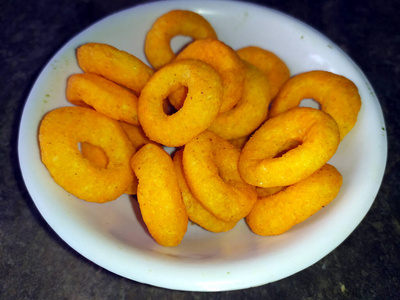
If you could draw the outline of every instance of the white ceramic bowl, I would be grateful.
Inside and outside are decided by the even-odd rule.
[[[291,17],[270,9],[246,3],[217,1],[165,1],[142,5],[114,14],[96,23],[73,38],[49,61],[36,81],[27,100],[20,125],[19,150],[20,163],[26,186],[39,211],[57,234],[74,249],[88,259],[110,271],[136,281],[170,289],[197,291],[216,291],[242,289],[261,285],[287,277],[312,265],[337,247],[359,224],[371,206],[381,184],[387,156],[387,144],[384,121],[379,103],[369,82],[355,63],[331,41],[308,26]],[[190,225],[182,243],[175,248],[165,248],[156,244],[148,234],[142,222],[136,202],[125,195],[115,201],[104,204],[87,203],[69,194],[55,183],[40,160],[37,134],[39,123],[44,114],[54,108],[68,105],[65,96],[66,80],[69,75],[80,72],[75,56],[75,49],[83,43],[92,42],[106,43],[129,52],[146,61],[143,48],[146,33],[156,18],[172,9],[188,9],[199,13],[209,20],[221,40],[235,49],[250,45],[256,45],[275,52],[286,62],[293,74],[316,69],[325,70],[346,76],[357,85],[363,102],[358,121],[354,129],[345,137],[331,163],[342,173],[344,180],[340,193],[334,201],[315,215],[284,234],[274,237],[263,237],[253,234],[242,220],[231,232],[217,234],[208,232],[195,225]],[[173,40],[174,48],[182,41]]]

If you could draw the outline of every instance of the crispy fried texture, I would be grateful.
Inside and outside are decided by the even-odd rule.
[[[179,35],[188,36],[195,40],[207,38],[217,39],[217,35],[208,21],[203,17],[195,12],[184,10],[172,10],[158,18],[154,23],[146,36],[145,45],[145,53],[148,60],[153,67],[153,68],[158,69],[164,66],[175,58],[175,54],[170,45],[172,38]]]
[[[224,112],[227,111],[237,104],[241,97],[243,92],[245,79],[245,66],[243,62],[232,48],[218,40],[212,39],[203,39],[195,41],[190,44],[177,55],[175,61],[186,59],[197,59],[205,62],[211,65],[221,76],[223,85],[223,98],[220,112]],[[172,98],[170,101],[176,108],[181,106],[179,105],[175,106]]]
[[[231,109],[226,112],[219,114],[214,120],[208,130],[213,132],[226,139],[231,140],[246,136],[250,134],[255,130],[267,119],[269,104],[271,100],[269,82],[266,75],[258,68],[248,63],[244,63],[246,65],[244,90],[241,98],[237,104]]]
[[[236,51],[240,58],[252,64],[257,67],[266,74],[270,84],[271,96],[272,100],[276,96],[281,87],[290,77],[290,71],[284,61],[278,57],[275,53],[256,46],[249,46],[240,49]]]
[[[239,161],[239,171],[244,181],[252,185],[266,188],[269,187],[286,186],[291,185],[304,179],[313,173],[321,167],[334,155],[340,142],[339,130],[337,124],[330,115],[320,110],[306,107],[299,107],[290,110],[266,121],[253,135],[242,150]]]
[[[171,147],[182,146],[200,133],[207,129],[218,113],[221,105],[222,95],[222,85],[220,76],[210,65],[198,60],[181,60],[169,64],[156,72],[143,89],[139,98],[138,110],[140,122],[145,133],[152,140],[158,143]],[[163,105],[164,101],[171,92],[181,85],[186,85],[188,88],[188,93],[183,107],[178,111],[171,115],[167,115],[164,111]]]
[[[265,236],[282,234],[297,224],[305,220],[331,202],[338,194],[342,184],[342,175],[332,166],[327,164],[305,179],[273,195],[260,198],[253,207],[251,211],[245,219],[250,228],[257,234]]]
[[[95,43],[88,43],[80,46],[77,50],[77,55],[78,63],[82,70],[87,73],[92,73],[100,75],[122,86],[129,88],[139,95],[142,88],[153,74],[154,70],[148,66],[138,58],[131,54],[107,44]]]
[[[41,153],[41,159],[56,182],[67,191],[84,200],[94,202],[105,202],[114,200],[126,191],[133,179],[133,174],[129,162],[135,150],[125,133],[117,122],[91,109],[79,107],[66,107],[56,109],[46,114],[40,125],[39,132],[39,142]],[[78,146],[80,142],[88,142],[101,148],[105,153],[108,159],[108,163],[106,168],[97,167],[82,156]]]
[[[204,207],[217,217],[228,222],[234,222],[239,220],[248,214],[257,198],[257,195],[254,187],[247,184],[241,179],[237,167],[240,151],[224,139],[209,131],[205,131],[185,145],[183,156],[183,164],[186,177],[189,187],[193,194],[201,203]]]
[[[235,226],[237,222],[227,222],[220,219],[215,216],[202,206],[202,205],[193,195],[187,183],[182,161],[183,155],[183,149],[179,149],[174,155],[173,160],[177,174],[183,200],[190,220],[195,223],[207,230],[213,232],[223,232],[227,231],[231,229]]]
[[[75,74],[69,77],[67,83],[67,90],[66,92],[67,100],[73,104],[80,106],[88,106],[92,107],[97,111],[107,116],[116,120],[120,120],[135,125],[139,125],[137,109],[138,98],[134,93],[125,88],[120,86],[105,78],[95,74],[84,73],[82,74]]]
[[[139,181],[137,192],[137,196],[142,216],[145,223],[152,237],[161,245],[167,247],[171,247],[179,245],[186,232],[188,223],[188,218],[185,206],[183,202],[174,165],[171,158],[168,153],[158,146],[150,143],[143,146],[133,157],[131,161],[131,165]]]
[[[340,132],[340,138],[343,139],[354,126],[357,120],[358,114],[361,107],[361,99],[356,86],[352,81],[345,77],[326,71],[311,71],[296,75],[286,82],[278,94],[276,98],[272,103],[270,111],[270,117],[275,116],[294,107],[298,106],[303,99],[312,98],[320,104],[321,110],[331,115],[338,124]]]

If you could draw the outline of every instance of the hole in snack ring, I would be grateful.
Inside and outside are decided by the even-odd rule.
[[[109,160],[104,150],[100,147],[99,147],[87,142],[80,142],[78,146],[84,158],[88,159],[93,166],[101,168],[106,168],[108,164]]]
[[[187,96],[188,92],[188,88],[184,86],[181,86],[170,94],[168,97],[168,99],[172,106],[174,106],[174,108],[178,110],[181,108],[182,108],[184,102]]]
[[[302,142],[297,140],[288,140],[286,142],[282,148],[282,150],[277,153],[273,158],[277,158],[281,157],[286,153],[296,148],[302,144]]]
[[[163,103],[163,109],[164,113],[168,116],[170,116],[174,114],[179,110],[177,109],[172,105],[168,99],[165,99]]]
[[[181,35],[177,35],[172,38],[170,42],[171,48],[172,49],[174,53],[178,53],[182,51],[187,45],[194,41],[193,37]]]
[[[321,109],[321,104],[317,101],[315,99],[309,98],[305,98],[300,102],[299,107],[309,107],[317,109]]]

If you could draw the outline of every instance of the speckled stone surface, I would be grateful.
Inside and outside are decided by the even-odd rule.
[[[112,13],[132,6],[139,2],[124,0],[103,1],[97,0],[68,1],[64,0],[13,1],[4,0],[0,2],[0,299],[400,299],[400,197],[399,193],[400,143],[400,19],[398,15],[400,4],[398,0],[378,1],[370,0],[284,1],[276,0],[255,2],[277,9],[301,20],[320,31],[343,49],[361,68],[373,86],[381,104],[385,116],[389,147],[388,162],[382,186],[371,209],[362,222],[346,240],[332,252],[312,266],[288,278],[262,286],[238,291],[211,293],[173,291],[128,280],[101,268],[74,251],[49,227],[36,208],[24,185],[19,168],[17,152],[18,125],[25,100],[36,78],[46,63],[65,42],[94,22]]]

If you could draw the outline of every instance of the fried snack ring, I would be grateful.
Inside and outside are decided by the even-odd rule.
[[[190,220],[205,229],[212,232],[225,232],[231,229],[235,226],[237,222],[227,222],[220,219],[216,217],[206,209],[202,205],[193,195],[187,183],[182,161],[183,155],[183,149],[179,149],[174,155],[173,160],[178,178],[179,185],[181,190],[183,200]]]
[[[124,193],[132,182],[133,176],[129,162],[135,150],[125,133],[117,122],[89,108],[77,107],[64,107],[53,110],[45,115],[40,125],[39,132],[39,142],[41,153],[41,158],[54,180],[67,191],[81,199],[92,202],[105,202],[114,200]],[[106,168],[95,167],[91,162],[83,157],[78,146],[80,142],[88,142],[101,148],[107,155],[108,163]]]
[[[320,104],[321,110],[331,115],[338,124],[340,132],[340,138],[343,139],[354,126],[357,120],[358,113],[361,106],[361,99],[356,86],[352,81],[340,75],[325,71],[311,71],[296,75],[286,82],[282,87],[276,98],[272,103],[270,110],[270,118],[291,108],[298,106],[303,99],[312,98]]]
[[[284,61],[279,58],[276,54],[272,52],[259,47],[253,46],[249,46],[240,49],[236,51],[240,58],[247,62],[252,64],[257,67],[265,73],[270,83],[271,95],[272,100],[276,96],[281,87],[290,77],[290,71]]]
[[[238,167],[240,174],[245,182],[257,186],[266,188],[291,185],[304,179],[309,176],[321,167],[334,155],[340,142],[339,130],[337,124],[329,114],[317,109],[305,107],[297,107],[269,119],[256,131],[243,148],[240,157]]]
[[[100,75],[122,86],[129,88],[139,95],[142,88],[153,74],[154,70],[132,54],[126,52],[118,49],[110,45],[98,43],[88,43],[81,46],[77,49],[77,57],[78,63],[82,70],[87,73],[92,73]]]
[[[213,121],[208,129],[213,132],[226,139],[231,140],[246,136],[248,135],[258,128],[267,118],[269,105],[271,101],[269,83],[267,76],[258,68],[248,63],[245,63],[246,67],[245,76],[245,81],[243,93],[241,98],[235,107],[223,113],[220,113]]]
[[[195,197],[205,208],[218,218],[228,222],[236,222],[246,216],[250,211],[257,198],[257,195],[254,187],[243,182],[238,172],[237,167],[240,151],[226,140],[209,131],[205,131],[185,145],[183,155],[183,165],[187,181],[191,191]]]
[[[342,184],[342,176],[333,165],[327,164],[305,179],[273,195],[261,198],[256,202],[251,211],[246,218],[246,222],[254,233],[264,236],[277,235],[284,233],[296,225],[302,222],[331,202],[338,194]]]
[[[135,125],[139,125],[137,110],[138,97],[134,93],[101,76],[94,74],[85,73],[81,74],[74,74],[68,78],[66,95],[69,102],[75,105],[82,106],[88,106],[105,115],[116,120],[120,120]]]
[[[139,98],[138,107],[139,119],[143,129],[146,134],[151,140],[169,147],[175,147],[184,145],[194,137],[208,128],[212,121],[217,115],[221,106],[222,92],[222,85],[220,76],[210,65],[198,60],[181,60],[176,62],[172,62],[156,72],[143,89]],[[178,111],[172,115],[168,115],[164,112],[163,103],[167,96],[178,87],[184,85],[188,87],[188,94],[183,107]]]
[[[169,247],[178,246],[186,233],[188,222],[188,218],[185,206],[183,202],[174,165],[170,156],[159,146],[150,143],[145,145],[135,153],[131,161],[131,166],[138,178],[139,182],[137,189],[137,197],[143,219],[151,235],[157,243],[163,246]]]
[[[99,147],[86,142],[82,142],[81,144],[81,148],[82,156],[87,159],[95,166],[99,168],[107,168],[108,163],[108,159],[107,156],[103,150]],[[137,187],[138,181],[136,176],[133,176],[133,179],[131,185],[127,188],[128,189],[124,192],[131,195],[135,195],[137,192]]]
[[[177,55],[175,61],[186,59],[197,59],[205,62],[211,65],[220,75],[222,79],[223,89],[223,98],[220,110],[221,113],[227,111],[239,102],[243,92],[245,79],[245,66],[243,62],[232,48],[218,40],[212,39],[204,39],[200,40],[196,40],[190,44]],[[170,97],[171,102],[178,110],[182,105],[174,102],[174,98]]]
[[[159,69],[173,60],[176,56],[171,47],[171,39],[179,35],[188,36],[195,40],[209,38],[217,39],[217,35],[208,21],[203,17],[195,12],[184,10],[173,10],[163,15],[156,20],[147,34],[145,41],[145,54],[149,62],[155,69]]]

